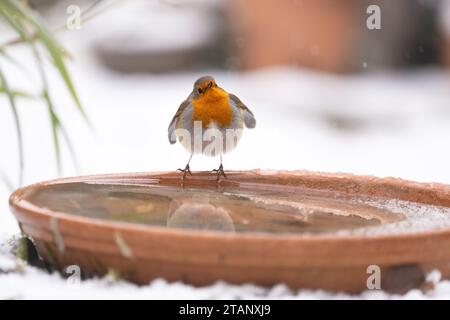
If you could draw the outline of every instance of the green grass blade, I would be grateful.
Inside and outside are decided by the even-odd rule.
[[[7,53],[4,49],[0,49],[0,54],[3,58],[11,63],[17,67],[23,70],[24,70],[24,67],[13,57]]]
[[[38,15],[25,5],[17,0],[0,0],[0,17],[19,35],[21,43],[26,43],[31,47],[41,79],[43,88],[42,98],[46,104],[50,119],[53,142],[55,150],[57,165],[59,175],[62,172],[60,134],[66,143],[77,171],[78,171],[78,163],[74,149],[69,136],[62,124],[57,114],[49,92],[49,88],[40,51],[36,44],[40,44],[44,50],[43,54],[49,55],[50,60],[61,77],[66,87],[79,111],[92,129],[91,124],[82,106],[65,64],[65,53],[62,47],[40,19]],[[9,94],[10,100],[20,96],[27,97],[26,93],[18,91],[13,91],[4,85],[4,80],[0,88],[0,93]],[[0,46],[0,53],[6,60],[8,57],[4,55],[4,47]],[[97,0],[87,11],[91,10],[101,1]]]
[[[39,41],[44,47],[50,56],[54,65],[64,82],[72,98],[80,112],[90,126],[90,122],[78,96],[65,64],[63,55],[65,51],[37,15],[32,13],[29,8],[14,0],[1,0],[5,2],[11,11],[16,13],[16,16],[26,22],[34,31]]]
[[[21,37],[29,44],[36,61],[36,65],[41,78],[43,89],[42,97],[47,104],[47,108],[50,118],[50,122],[53,141],[54,146],[55,150],[55,155],[57,163],[57,167],[58,175],[61,175],[62,170],[61,159],[61,150],[59,142],[58,131],[58,119],[55,115],[55,113],[52,101],[49,95],[48,86],[47,80],[43,65],[43,62],[37,47],[36,45],[30,38],[25,27],[21,22],[21,20],[15,20],[14,23],[16,28],[21,31]]]
[[[22,185],[23,181],[24,169],[24,155],[23,138],[21,125],[19,116],[14,96],[10,89],[6,78],[3,73],[2,69],[0,67],[0,78],[2,86],[5,90],[5,92],[8,98],[11,109],[14,119],[18,144],[19,162],[19,185]]]
[[[50,118],[51,129],[52,133],[52,137],[55,150],[55,153],[57,164],[58,175],[61,175],[62,171],[61,152],[59,138],[58,134],[59,120],[55,113],[52,101],[49,95],[47,90],[44,89],[43,96],[44,99],[47,104],[47,107]]]
[[[82,24],[90,20],[96,16],[100,14],[110,7],[118,1],[124,1],[122,0],[116,0],[116,2],[111,1],[112,3],[108,6],[104,8],[100,8],[99,10],[95,11],[93,10],[98,7],[105,0],[97,0],[81,12],[81,18]],[[0,44],[0,49],[4,49],[10,46],[20,44],[26,42],[20,37],[9,40],[1,45]],[[53,30],[54,33],[59,31],[66,30],[67,27],[66,22]],[[34,42],[37,39],[36,34],[32,34],[31,38]],[[93,11],[91,15],[87,16],[91,11]],[[1,7],[1,2],[0,5]]]
[[[0,16],[19,36],[22,40],[23,41],[27,42],[26,31],[23,25],[19,23],[17,13],[9,4],[9,0],[3,0],[1,1],[0,2]]]
[[[23,91],[17,90],[10,90],[9,93],[10,93],[14,96],[12,97],[19,98],[36,99],[36,95],[35,97],[34,95]],[[0,86],[0,94],[6,94],[8,93],[6,88],[4,86]]]
[[[80,173],[80,168],[78,158],[76,154],[75,149],[73,145],[69,135],[67,131],[56,113],[53,114],[57,121],[59,131],[60,131],[69,151],[75,170],[76,174]]]

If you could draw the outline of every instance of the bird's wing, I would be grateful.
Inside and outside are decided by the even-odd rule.
[[[169,142],[172,144],[176,143],[176,138],[173,134],[176,128],[176,125],[179,118],[185,109],[190,105],[191,101],[188,99],[184,101],[183,101],[179,107],[177,111],[171,121],[168,128],[168,134]]]
[[[254,128],[256,125],[256,120],[254,115],[250,109],[235,95],[233,94],[229,94],[230,99],[234,102],[237,107],[238,108],[243,112],[244,118],[244,123],[247,128]]]

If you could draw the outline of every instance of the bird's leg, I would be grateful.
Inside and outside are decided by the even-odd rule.
[[[221,176],[225,177],[225,178],[227,177],[224,171],[222,161],[222,155],[220,155],[220,165],[218,169],[217,169],[212,170],[212,172],[217,172],[217,181],[219,181]]]
[[[190,172],[190,168],[189,164],[192,158],[193,154],[192,153],[184,169],[179,168],[179,169],[176,170],[179,171],[183,173],[182,180],[184,180],[185,179],[187,174],[192,174],[191,170]]]

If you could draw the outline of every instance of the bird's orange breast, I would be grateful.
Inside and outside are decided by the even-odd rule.
[[[220,128],[226,128],[230,126],[232,121],[232,109],[229,102],[228,93],[223,90],[219,88],[212,88],[199,97],[200,98],[193,99],[193,105],[194,109],[193,116],[193,121],[202,121],[202,127],[205,128],[213,123],[217,124]]]

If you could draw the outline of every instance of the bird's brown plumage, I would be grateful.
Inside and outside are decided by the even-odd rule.
[[[190,105],[191,101],[189,101],[189,98],[188,98],[181,103],[177,111],[171,121],[169,125],[169,128],[173,126],[176,122],[185,109]],[[171,144],[177,143],[176,142],[176,138],[174,139],[172,139],[170,129],[169,132],[169,140]]]
[[[235,104],[240,110],[244,111],[244,122],[247,128],[254,128],[256,124],[256,122],[253,114],[249,108],[235,95],[233,94],[229,94],[229,97]],[[247,117],[245,116],[245,112],[248,112],[251,116],[252,117]]]

